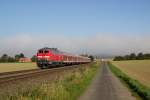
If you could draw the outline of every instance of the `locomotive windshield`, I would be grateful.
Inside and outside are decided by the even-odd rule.
[[[45,50],[44,53],[49,53],[49,51]]]
[[[39,53],[49,53],[49,51],[47,50],[39,50],[38,54]]]
[[[43,53],[43,50],[39,50],[39,53]]]

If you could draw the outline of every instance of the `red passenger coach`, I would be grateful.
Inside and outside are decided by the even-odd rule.
[[[56,66],[65,65],[69,65],[78,64],[87,63],[91,61],[88,57],[84,57],[75,55],[73,55],[59,51],[57,48],[41,48],[43,49],[39,49],[37,53],[37,64],[39,68],[48,68]]]

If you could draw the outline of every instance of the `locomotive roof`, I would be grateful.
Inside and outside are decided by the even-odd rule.
[[[50,48],[47,47],[39,49],[41,50],[45,49],[52,50],[59,50],[56,48]]]
[[[56,54],[61,54],[63,53],[56,48],[52,48],[44,47],[46,48],[42,48],[38,50],[49,50]]]

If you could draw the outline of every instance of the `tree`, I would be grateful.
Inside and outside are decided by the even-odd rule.
[[[130,55],[125,55],[124,58],[124,60],[130,60]]]
[[[15,61],[19,61],[20,57],[20,55],[16,54],[15,57]]]
[[[116,56],[113,60],[115,61],[119,61],[124,60],[124,57],[120,56]]]
[[[19,61],[20,58],[25,58],[24,54],[22,53],[18,54],[15,55],[15,60],[18,61]]]
[[[8,55],[7,54],[3,54],[1,58],[8,58]]]
[[[3,54],[0,59],[0,62],[15,62],[15,59],[14,58],[7,55],[8,54]]]
[[[146,53],[148,54],[144,54],[144,59],[150,59],[150,54]]]
[[[137,57],[138,60],[143,60],[144,58],[144,56],[142,52],[138,54]]]
[[[25,57],[23,53],[20,53],[20,58],[24,58]]]
[[[36,62],[37,58],[34,54],[31,59],[32,62]]]
[[[8,62],[15,62],[15,59],[12,57],[8,57]]]
[[[133,53],[129,54],[131,55],[120,56],[116,56],[114,59],[115,61],[122,60],[137,60],[135,59],[139,60],[150,59],[150,54],[149,53],[145,54],[144,54],[141,52],[136,55],[135,53]]]
[[[91,60],[92,61],[94,61],[94,58],[91,54],[89,57]]]
[[[135,53],[131,53],[129,59],[130,60],[135,60],[136,58],[136,54]]]
[[[8,55],[7,54],[3,54],[1,57],[1,62],[7,62],[8,60]]]

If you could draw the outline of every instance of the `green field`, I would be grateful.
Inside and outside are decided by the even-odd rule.
[[[38,68],[36,67],[36,63],[0,63],[0,73],[5,72],[16,71],[23,70],[34,69]]]
[[[133,60],[129,61],[112,61],[112,64],[119,68],[121,70],[125,73],[132,78],[137,80],[143,84],[149,87],[150,87],[150,60]]]

